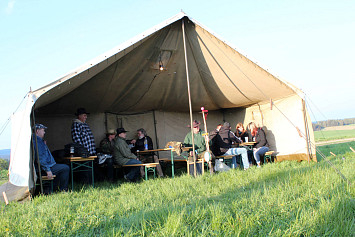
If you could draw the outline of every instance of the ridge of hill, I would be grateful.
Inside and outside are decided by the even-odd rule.
[[[314,131],[318,131],[323,129],[327,127],[343,126],[348,125],[354,125],[355,123],[355,118],[346,118],[344,119],[332,119],[321,121],[317,121],[312,123],[313,129]]]

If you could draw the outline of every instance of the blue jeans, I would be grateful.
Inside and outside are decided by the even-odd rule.
[[[249,164],[247,152],[246,148],[230,148],[224,155],[240,155],[242,156],[242,160],[244,168],[244,169],[248,169],[249,168]],[[234,165],[234,168],[237,167],[236,156],[234,156],[232,159],[232,168]]]
[[[136,181],[136,179],[138,179],[140,175],[140,166],[136,166],[138,167],[130,167],[125,169],[128,169],[129,171],[126,176],[128,180],[132,181]],[[142,164],[142,162],[138,160],[134,159],[130,159],[125,165],[138,164]]]
[[[269,148],[264,146],[262,147],[261,147],[254,151],[254,157],[257,163],[260,163],[260,156],[264,155],[265,153],[269,151]]]
[[[55,191],[59,186],[59,190],[62,191],[67,191],[68,189],[69,174],[70,168],[68,165],[64,164],[56,164],[50,168],[52,172],[53,175],[56,175],[56,177],[54,180],[54,187]]]

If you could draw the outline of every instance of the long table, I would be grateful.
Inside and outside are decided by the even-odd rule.
[[[91,171],[92,181],[92,185],[94,188],[94,161],[97,156],[91,156],[86,158],[80,157],[65,157],[64,159],[68,160],[70,162],[71,174],[71,189],[74,190],[74,180],[73,175],[74,177],[74,172]]]
[[[174,178],[174,155],[175,149],[173,148],[163,148],[159,149],[154,149],[150,150],[138,151],[137,152],[138,155],[143,154],[141,155],[154,152],[165,151],[170,151],[170,154],[171,158],[170,158],[172,169],[172,178]],[[187,151],[193,148],[191,147],[183,147],[182,149],[183,151]],[[180,162],[183,159],[179,159]]]

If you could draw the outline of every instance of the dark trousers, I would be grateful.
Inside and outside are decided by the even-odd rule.
[[[128,180],[132,181],[136,181],[139,178],[140,174],[140,166],[136,166],[138,167],[134,167],[124,168],[129,170],[128,171],[128,172],[126,176]],[[134,159],[130,159],[125,165],[136,164],[142,164],[142,162],[138,160]]]
[[[68,185],[70,168],[68,165],[64,164],[55,164],[55,165],[51,167],[51,172],[52,170],[53,175],[56,175],[56,177],[54,180],[54,189],[57,190],[59,186],[59,190],[62,191],[67,191],[68,189]]]
[[[106,159],[105,163],[107,164],[107,177],[109,181],[113,181],[114,171],[113,165],[114,163],[113,158],[109,158],[111,159]]]

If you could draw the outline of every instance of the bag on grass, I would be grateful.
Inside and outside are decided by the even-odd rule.
[[[216,172],[220,172],[229,171],[230,169],[230,167],[229,167],[223,162],[218,159],[216,159],[215,162],[215,166],[214,168]]]

